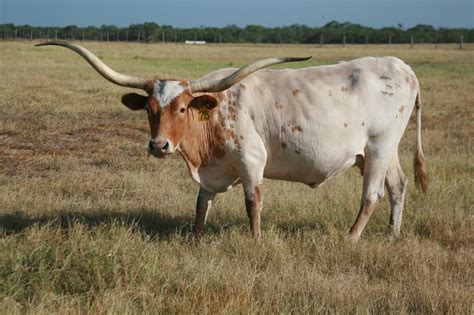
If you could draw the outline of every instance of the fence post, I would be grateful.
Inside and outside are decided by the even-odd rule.
[[[140,42],[140,30],[138,33],[138,37],[137,41]]]
[[[109,31],[107,31],[106,34],[106,41],[109,42]]]
[[[30,40],[33,40],[33,30],[30,30]]]
[[[324,40],[323,35],[320,35],[320,45],[321,49],[323,46],[323,42]]]
[[[117,41],[120,41],[120,32],[121,31],[117,30]]]
[[[58,39],[57,34],[57,30],[55,30],[55,40],[57,40]]]
[[[461,51],[463,48],[463,35],[461,35],[460,38],[460,46],[459,47]]]
[[[365,38],[365,45],[369,44],[368,43],[368,35],[366,35]]]
[[[84,41],[85,35],[84,30],[82,33],[82,41]]]
[[[414,43],[414,39],[412,35],[410,41],[410,48],[413,48]]]
[[[15,35],[15,40],[17,40],[18,31],[15,29],[14,35],[15,33],[14,37]]]
[[[162,42],[164,45],[165,41],[165,33],[163,30],[162,35]]]
[[[343,47],[346,47],[346,36],[347,35],[343,34]]]
[[[219,44],[222,44],[222,36],[220,32],[219,35]]]
[[[389,39],[388,43],[389,47],[391,47],[392,41],[392,37],[393,36],[389,35]]]

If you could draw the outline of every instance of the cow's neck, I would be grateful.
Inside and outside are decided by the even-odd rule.
[[[191,172],[196,170],[203,166],[213,157],[219,158],[225,154],[224,149],[224,142],[221,124],[218,121],[214,115],[207,121],[203,121],[191,120],[188,126],[189,127],[183,139],[180,144],[179,150],[185,160],[186,161]],[[198,113],[196,111],[193,116],[196,117]]]

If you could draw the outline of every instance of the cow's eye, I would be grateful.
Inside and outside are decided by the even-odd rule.
[[[180,109],[180,113],[184,113],[185,112],[185,108],[184,107]]]

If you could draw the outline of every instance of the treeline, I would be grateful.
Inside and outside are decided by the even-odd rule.
[[[75,40],[113,41],[164,42],[182,42],[186,40],[200,40],[212,43],[280,43],[303,44],[338,44],[342,43],[355,44],[373,43],[377,44],[386,43],[459,43],[461,39],[465,42],[474,42],[474,29],[462,28],[435,28],[430,25],[419,25],[405,30],[402,25],[394,27],[373,28],[347,22],[341,23],[336,21],[332,21],[321,27],[310,27],[306,25],[296,24],[289,26],[271,28],[258,25],[248,25],[242,28],[232,24],[222,28],[212,27],[178,28],[168,25],[162,25],[152,22],[131,25],[127,27],[119,27],[111,25],[80,27],[73,25],[62,27],[41,27],[26,25],[0,24],[0,39],[52,39]]]

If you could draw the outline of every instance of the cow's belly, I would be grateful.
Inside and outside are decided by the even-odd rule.
[[[317,157],[313,155],[305,155],[300,152],[299,154],[294,152],[280,155],[268,161],[264,172],[264,177],[274,179],[298,182],[309,185],[314,188],[321,185],[355,165],[357,155],[363,155],[363,151],[344,154],[337,156],[330,156],[326,155]]]

